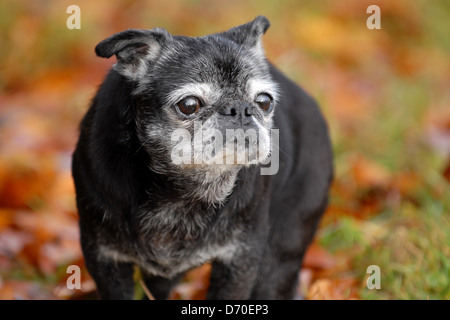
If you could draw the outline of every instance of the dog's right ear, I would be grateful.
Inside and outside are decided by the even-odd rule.
[[[173,37],[165,30],[160,28],[155,28],[150,30],[131,29],[115,34],[99,43],[95,48],[95,52],[99,57],[108,58],[115,54],[117,58],[117,63],[112,67],[117,71],[124,76],[133,81],[137,81],[143,77],[148,71],[152,63],[155,62],[160,55],[162,47]]]
[[[256,48],[256,50],[262,51],[261,39],[262,37],[270,26],[269,20],[264,16],[258,16],[252,21],[247,23],[230,29],[217,35],[227,38],[239,44],[248,46]]]

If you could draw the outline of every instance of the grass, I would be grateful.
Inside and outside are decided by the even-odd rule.
[[[378,265],[381,270],[381,290],[368,290],[363,284],[360,292],[361,299],[450,299],[450,249],[448,245],[450,241],[448,233],[450,226],[450,221],[447,214],[442,208],[431,203],[421,208],[405,203],[398,212],[386,212],[373,219],[363,221],[350,218],[341,219],[337,225],[331,225],[323,227],[319,234],[320,243],[334,253],[343,252],[350,257],[352,274],[364,284],[366,277],[366,270],[369,265]]]
[[[363,283],[366,276],[366,268],[373,263],[381,268],[381,290],[369,290],[364,285],[360,291],[361,299],[450,299],[450,188],[438,169],[443,167],[445,158],[437,155],[424,144],[418,130],[424,109],[423,104],[413,101],[424,101],[426,93],[421,89],[416,91],[415,84],[403,85],[393,84],[398,95],[414,92],[415,96],[411,98],[410,109],[397,110],[395,115],[389,117],[386,109],[382,108],[369,126],[353,142],[346,140],[346,145],[355,143],[355,150],[362,152],[369,158],[381,164],[391,172],[414,170],[420,177],[419,185],[407,194],[399,195],[400,199],[391,204],[387,202],[382,204],[382,210],[370,219],[361,219],[350,216],[344,217],[333,223],[326,224],[319,232],[318,239],[323,246],[335,253],[344,253],[349,257],[351,273]],[[336,167],[341,168],[346,166],[348,148],[337,146]],[[343,203],[347,200],[334,193],[331,203]],[[337,180],[348,181],[345,170],[339,170]],[[384,137],[380,137],[370,132],[378,124]],[[372,148],[373,145],[390,146],[383,148],[384,152]],[[372,141],[360,141],[361,137],[372,137]],[[404,146],[411,145],[415,148],[408,149]]]

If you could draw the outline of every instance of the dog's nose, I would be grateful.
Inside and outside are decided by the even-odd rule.
[[[251,105],[245,102],[242,103],[223,106],[219,111],[219,114],[227,116],[237,117],[246,118],[244,117],[249,117],[253,115],[253,110]]]

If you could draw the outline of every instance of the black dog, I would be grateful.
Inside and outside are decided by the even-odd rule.
[[[101,86],[81,124],[80,138],[73,157],[73,169],[80,220],[81,242],[88,270],[95,280],[100,297],[107,299],[133,299],[133,266],[138,266],[149,289],[157,299],[167,298],[170,290],[186,271],[210,260],[212,267],[208,299],[293,299],[303,257],[327,203],[329,185],[332,178],[332,156],[326,123],[312,98],[266,61],[260,39],[269,26],[268,19],[260,16],[251,22],[224,32],[197,38],[173,36],[163,29],[129,30],[114,35],[98,44],[95,50],[98,56],[108,58],[115,54],[118,60]]]

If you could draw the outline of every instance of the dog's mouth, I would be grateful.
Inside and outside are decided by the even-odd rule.
[[[260,163],[266,159],[269,153],[270,147],[270,139],[265,136],[266,132],[257,131],[253,129],[245,130],[239,129],[237,130],[226,130],[225,135],[220,130],[204,132],[201,136],[190,137],[186,132],[181,138],[172,136],[172,141],[176,141],[171,151],[171,159],[174,164],[190,168],[194,167],[217,166],[247,166]]]
[[[223,149],[222,155],[224,159],[224,163],[234,165],[247,165],[259,163],[259,158],[265,158],[266,156],[259,147],[258,139],[254,139],[253,137],[245,137],[240,139],[242,140],[235,139],[232,141],[227,141]]]

